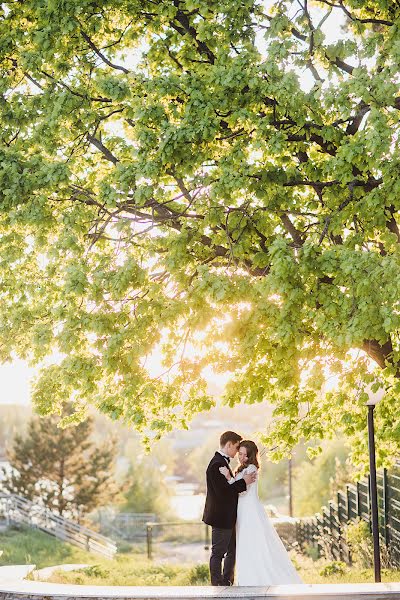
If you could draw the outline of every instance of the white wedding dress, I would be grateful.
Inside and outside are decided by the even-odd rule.
[[[285,548],[258,497],[258,481],[247,486],[247,490],[239,494],[236,530],[236,586],[264,586],[284,584],[294,584],[302,582],[293,565]],[[250,473],[256,470],[255,465],[250,465],[235,476],[235,480],[242,478],[245,473]]]

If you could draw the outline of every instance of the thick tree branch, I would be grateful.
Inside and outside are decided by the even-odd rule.
[[[302,247],[304,243],[304,239],[300,231],[295,227],[287,214],[286,213],[279,216],[287,232],[289,233],[297,247]]]
[[[116,158],[109,149],[105,147],[101,140],[88,133],[87,136],[88,141],[92,144],[99,150],[101,151],[105,158],[111,162],[115,165],[120,161]]]
[[[400,232],[399,227],[395,218],[396,211],[394,206],[392,204],[389,208],[390,218],[387,220],[386,225],[389,230],[397,236],[397,240],[400,244]]]
[[[101,60],[106,64],[112,68],[116,70],[119,70],[127,74],[130,72],[129,70],[124,67],[120,65],[117,65],[111,62],[97,47],[86,33],[82,30],[81,29],[81,34],[90,47]]]
[[[177,32],[183,35],[189,34],[195,42],[198,50],[200,54],[207,56],[208,60],[211,64],[214,64],[216,58],[214,54],[204,41],[200,41],[197,36],[197,32],[195,28],[191,25],[189,20],[188,15],[179,8],[180,4],[179,0],[174,0],[174,5],[178,9],[176,13],[175,18],[178,22],[180,26],[176,24],[173,20],[170,22],[170,26],[174,28]]]
[[[383,369],[387,366],[386,362],[393,365],[393,348],[392,343],[390,339],[386,342],[382,344],[376,340],[367,339],[362,342],[361,349],[363,350]],[[400,366],[398,366],[396,377],[400,378]]]

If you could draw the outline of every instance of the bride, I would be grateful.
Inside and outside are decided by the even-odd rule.
[[[239,494],[236,528],[236,534],[237,540],[236,551],[237,586],[261,586],[302,583],[293,565],[285,548],[266,513],[258,497],[257,481],[248,485],[247,490]],[[220,472],[225,476],[229,483],[233,483],[248,473],[257,472],[259,468],[258,449],[255,443],[249,440],[242,440],[240,444],[238,456],[240,464],[233,478],[227,467],[220,467]]]

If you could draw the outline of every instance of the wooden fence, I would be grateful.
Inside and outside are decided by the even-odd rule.
[[[323,507],[322,511],[312,517],[299,519],[296,525],[296,539],[302,549],[307,544],[318,548],[320,554],[351,564],[351,553],[346,541],[345,529],[346,525],[359,519],[366,521],[371,526],[371,516],[369,485],[369,479],[366,478],[354,485],[347,485],[345,491],[339,492],[334,500],[330,501],[327,507]],[[400,461],[398,461],[389,473],[386,469],[377,473],[379,528],[381,545],[386,551],[390,564],[396,568],[400,568]]]

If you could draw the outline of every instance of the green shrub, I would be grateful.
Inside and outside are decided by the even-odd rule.
[[[314,561],[318,560],[320,558],[320,554],[319,549],[316,545],[308,543],[305,543],[303,547],[303,551],[305,555],[309,557]]]
[[[323,577],[329,577],[332,575],[338,575],[336,574],[343,575],[346,571],[346,564],[340,561],[332,561],[323,567],[319,572],[319,574]]]
[[[100,565],[96,564],[88,567],[86,567],[82,569],[79,569],[75,572],[81,573],[90,577],[95,577],[104,578],[109,576],[109,570],[106,569]]]
[[[352,553],[353,561],[357,563],[364,568],[372,568],[374,563],[373,556],[373,537],[368,523],[359,519],[358,520],[349,524],[346,529],[346,540]],[[381,563],[383,568],[390,568],[390,558],[388,549],[383,542],[381,544]]]
[[[209,566],[204,563],[203,564],[199,564],[192,567],[189,573],[189,585],[205,585],[209,583]]]
[[[133,550],[133,544],[129,543],[124,540],[119,540],[118,543],[117,547],[118,549],[118,553],[124,554],[129,553],[131,553]]]
[[[365,568],[373,567],[373,542],[372,535],[370,531],[369,524],[363,520],[357,519],[357,520],[347,525],[345,534],[346,540],[352,554],[353,560]]]

